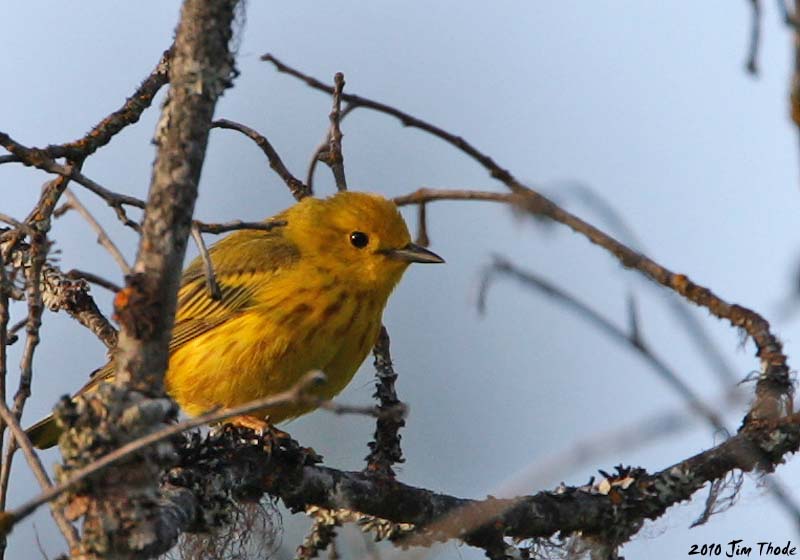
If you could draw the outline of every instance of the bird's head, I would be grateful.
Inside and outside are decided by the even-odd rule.
[[[332,273],[352,282],[362,284],[371,289],[391,291],[410,263],[444,263],[443,259],[434,253],[412,242],[407,226],[394,203],[379,195],[345,190],[326,199],[306,198],[283,213],[282,217],[287,223],[283,232],[298,248],[302,259],[306,259],[319,269],[319,274]]]

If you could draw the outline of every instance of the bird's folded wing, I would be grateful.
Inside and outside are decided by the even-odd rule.
[[[221,296],[218,300],[212,298],[207,286],[202,261],[197,257],[183,273],[181,287],[178,293],[178,301],[175,322],[169,348],[170,354],[186,343],[245,312],[255,304],[261,291],[268,288],[270,279],[282,269],[291,267],[299,257],[298,250],[277,232],[266,232],[244,230],[233,234],[219,242],[211,248],[210,254]],[[103,381],[112,380],[116,366],[112,361],[93,373],[90,380],[77,394],[92,390]],[[231,250],[234,243],[236,248]]]

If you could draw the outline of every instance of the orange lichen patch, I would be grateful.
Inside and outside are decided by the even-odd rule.
[[[690,283],[688,277],[682,274],[674,274],[672,280],[672,287],[677,291],[682,294],[686,292]]]
[[[115,318],[117,320],[116,313],[123,310],[127,308],[132,298],[133,292],[133,288],[129,286],[119,291],[115,296],[113,302],[114,307],[115,311]]]

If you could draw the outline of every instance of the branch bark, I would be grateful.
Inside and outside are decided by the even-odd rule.
[[[184,529],[202,531],[211,528],[201,520],[219,519],[219,511],[212,509],[234,496],[257,500],[263,492],[282,499],[292,511],[303,511],[312,506],[333,510],[347,510],[399,524],[412,524],[417,529],[409,536],[397,533],[398,545],[420,545],[455,538],[485,549],[497,547],[503,537],[529,539],[577,532],[613,547],[625,542],[640,529],[645,519],[657,519],[670,507],[688,499],[710,481],[718,480],[734,470],[771,472],[787,453],[796,452],[800,446],[800,413],[773,421],[754,421],[724,443],[650,475],[641,468],[621,468],[596,483],[578,487],[565,487],[510,499],[470,500],[413,487],[379,474],[343,471],[318,465],[320,457],[291,440],[275,440],[273,436],[254,438],[251,432],[232,427],[203,439],[196,435],[180,450],[181,460],[163,479],[164,503],[157,516],[169,528],[184,522]]]
[[[158,149],[145,211],[137,260],[123,290],[115,297],[115,310],[121,329],[116,349],[116,388],[102,388],[84,401],[62,403],[60,415],[78,414],[77,426],[62,443],[64,464],[59,473],[62,478],[111,449],[155,430],[176,412],[174,407],[163,406],[163,377],[168,363],[168,346],[174,319],[177,292],[212,118],[218,97],[230,86],[236,70],[230,47],[236,0],[212,2],[185,0],[167,75],[171,85],[155,138]],[[152,516],[160,500],[158,482],[161,470],[175,458],[171,444],[163,443],[122,464],[104,471],[92,484],[66,496],[73,518],[84,517],[83,554],[87,557],[144,558],[160,553],[161,529]],[[108,409],[104,412],[96,410],[98,406]]]

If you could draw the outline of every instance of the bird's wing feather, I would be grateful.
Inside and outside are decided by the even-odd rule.
[[[171,353],[184,344],[245,312],[256,302],[257,296],[271,276],[278,274],[280,270],[291,267],[299,257],[298,249],[281,235],[279,230],[267,232],[251,230],[245,230],[233,233],[210,248],[209,252],[221,294],[220,299],[214,300],[207,289],[203,264],[198,256],[183,273],[174,326],[169,348]],[[93,390],[100,382],[113,379],[116,364],[112,361],[93,373],[90,380],[77,394]],[[228,252],[222,249],[236,243],[236,249]]]

